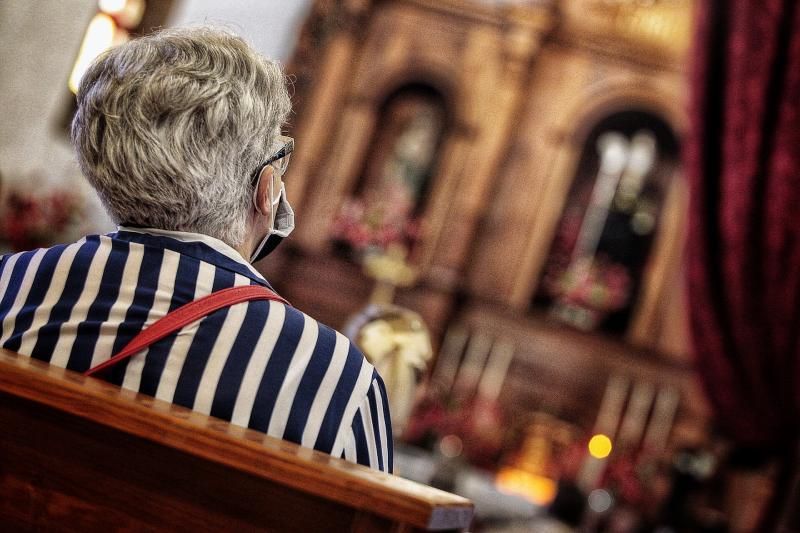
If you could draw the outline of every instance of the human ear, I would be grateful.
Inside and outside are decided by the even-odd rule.
[[[270,196],[270,184],[272,183],[273,179],[274,168],[270,165],[265,165],[260,174],[257,184],[255,194],[255,206],[260,215],[266,215],[270,213],[272,206],[272,202]]]

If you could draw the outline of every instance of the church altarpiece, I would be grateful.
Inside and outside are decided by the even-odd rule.
[[[396,302],[422,314],[440,348],[437,371],[460,359],[493,369],[502,386],[486,385],[494,399],[518,412],[544,410],[585,429],[597,428],[614,384],[626,383],[627,413],[616,412],[618,426],[639,424],[627,438],[642,441],[663,414],[663,440],[672,427],[671,397],[683,397],[676,418],[689,428],[701,427],[703,419],[689,365],[680,261],[688,196],[677,159],[684,127],[685,57],[689,40],[692,6],[689,0],[644,2],[599,0],[481,3],[456,0],[317,0],[305,24],[289,72],[294,78],[295,115],[289,127],[298,144],[285,187],[299,214],[296,232],[263,268],[290,301],[336,327],[367,303],[373,284],[356,259],[361,251],[402,244],[416,273],[414,284],[397,292]],[[494,344],[513,346],[505,363],[492,363]],[[476,340],[454,348],[464,331],[483,339],[483,354]]]

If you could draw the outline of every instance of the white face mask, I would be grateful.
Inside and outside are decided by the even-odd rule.
[[[282,182],[279,196],[273,202],[271,209],[271,222],[269,230],[253,253],[250,258],[250,262],[253,263],[265,257],[275,249],[280,242],[292,232],[295,226],[293,210],[286,197],[285,188]]]

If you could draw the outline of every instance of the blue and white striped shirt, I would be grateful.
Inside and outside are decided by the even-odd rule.
[[[384,471],[392,471],[392,437],[386,392],[380,376],[346,337],[293,308],[274,301],[250,301],[219,310],[150,346],[147,350],[114,367],[110,379],[121,386],[287,440]],[[109,359],[143,329],[172,310],[211,292],[232,286],[269,284],[238,252],[215,238],[197,234],[121,227],[117,233],[88,236],[76,243],[5,256],[0,259],[0,346],[80,373]]]

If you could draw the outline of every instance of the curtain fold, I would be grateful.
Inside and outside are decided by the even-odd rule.
[[[795,0],[701,0],[691,76],[690,129],[685,149],[685,161],[692,194],[689,223],[688,266],[691,323],[697,364],[722,431],[737,444],[771,453],[794,453],[800,421],[800,204],[800,11]]]

